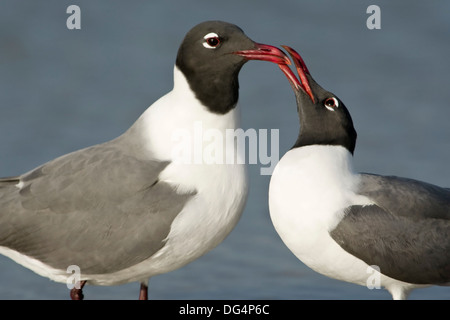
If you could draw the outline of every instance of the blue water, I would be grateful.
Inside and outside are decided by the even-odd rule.
[[[331,0],[307,1],[284,0],[274,1],[105,1],[45,1],[1,0],[0,6],[0,176],[17,175],[65,153],[114,138],[126,130],[149,105],[171,89],[173,64],[178,47],[186,32],[194,25],[205,20],[218,19],[236,23],[255,41],[275,45],[287,44],[300,51],[316,80],[343,100],[351,113],[359,135],[354,165],[360,171],[411,177],[443,186],[450,187],[450,105],[449,75],[450,71],[450,2]],[[244,215],[230,236],[214,250],[182,269],[151,279],[149,295],[151,299],[390,299],[388,292],[339,282],[319,275],[302,264],[284,245],[274,230],[268,214],[267,193],[270,176],[259,175],[260,164],[250,165],[250,195]],[[249,62],[240,73],[242,124],[245,129],[280,129],[280,154],[285,153],[295,141],[298,125],[294,96],[284,76],[272,63]],[[68,290],[65,285],[52,282],[0,256],[0,299],[68,299]],[[138,283],[114,287],[86,287],[86,299],[136,299],[138,294]],[[410,299],[450,299],[450,288],[434,287],[414,291]],[[81,7],[81,30],[68,30],[66,9],[72,3]],[[372,3],[381,7],[381,30],[368,30],[366,9]]]

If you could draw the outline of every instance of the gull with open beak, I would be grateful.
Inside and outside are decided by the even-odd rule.
[[[353,155],[357,135],[349,112],[342,101],[334,94],[324,89],[314,80],[300,55],[292,48],[285,46],[295,64],[299,79],[285,63],[279,65],[291,84],[295,94],[300,122],[300,131],[294,146],[282,158],[277,165],[271,178],[269,192],[269,205],[271,218],[276,230],[285,244],[301,261],[314,270],[329,277],[366,286],[370,275],[378,275],[380,282],[391,294],[394,299],[406,299],[412,289],[425,286],[450,284],[450,189],[407,178],[353,172]]]

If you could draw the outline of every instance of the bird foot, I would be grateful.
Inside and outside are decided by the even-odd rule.
[[[80,282],[75,287],[71,289],[70,294],[71,299],[74,300],[83,300],[84,298],[84,296],[82,290],[86,282],[85,280]]]

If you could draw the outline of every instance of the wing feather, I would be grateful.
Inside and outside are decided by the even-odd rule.
[[[65,270],[70,265],[78,265],[84,274],[107,273],[117,271],[145,260],[164,246],[164,240],[168,234],[172,222],[195,192],[179,193],[169,184],[158,180],[159,173],[170,163],[153,160],[143,160],[123,151],[115,142],[109,142],[74,152],[56,159],[22,176],[0,179],[0,245],[37,259],[53,267]]]
[[[381,273],[402,281],[418,284],[448,284],[450,280],[450,190],[415,180],[396,177],[385,177],[376,175],[364,174],[361,177],[360,193],[371,199],[375,204],[365,206],[357,205],[346,208],[344,217],[340,222],[330,233],[332,237],[343,249],[371,265],[379,265]]]

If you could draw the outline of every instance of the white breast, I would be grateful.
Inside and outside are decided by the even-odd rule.
[[[345,148],[338,146],[309,146],[291,150],[282,158],[275,169],[271,179],[269,191],[269,205],[271,218],[275,228],[285,244],[301,261],[316,271],[334,278],[354,282],[355,275],[362,274],[362,278],[356,281],[365,281],[367,277],[367,264],[347,253],[330,237],[329,233],[339,222],[343,214],[343,209],[352,204],[367,204],[371,202],[366,198],[353,193],[358,183],[358,175],[353,173],[351,165],[351,155]],[[342,279],[348,277],[353,279]]]

